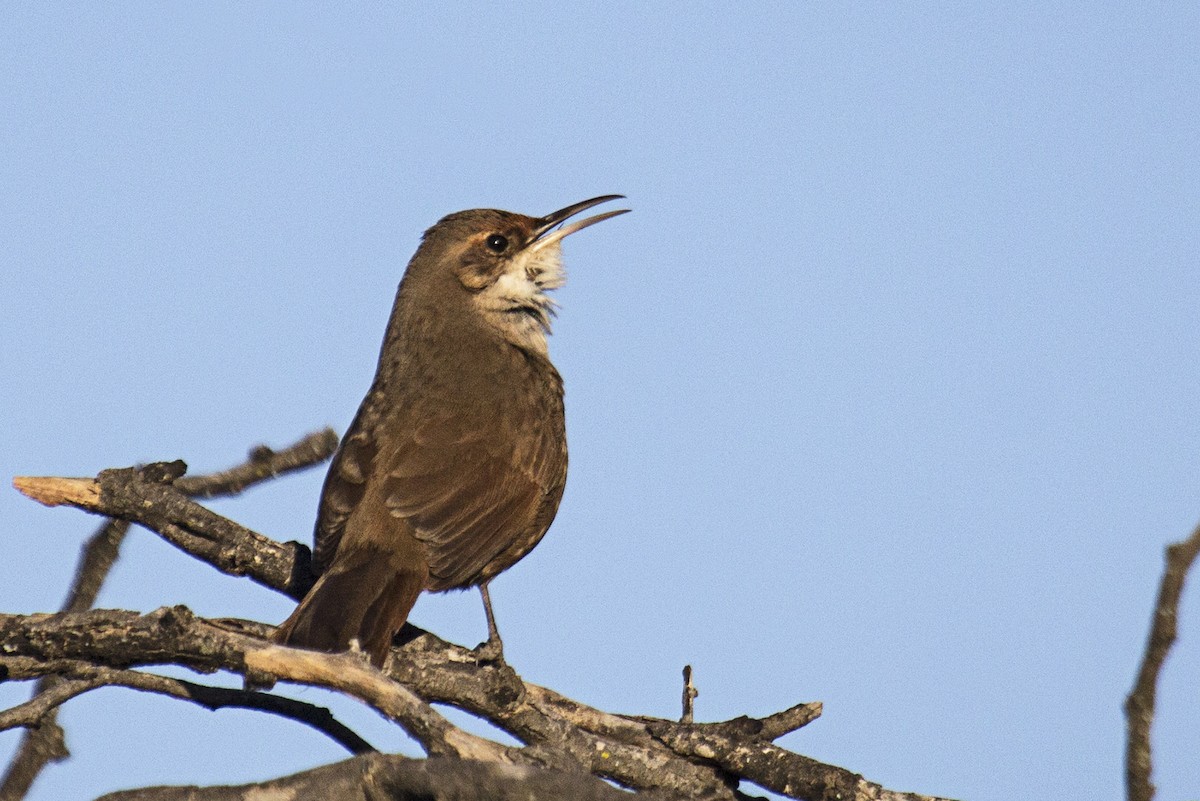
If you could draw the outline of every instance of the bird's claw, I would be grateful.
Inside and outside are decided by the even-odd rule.
[[[488,640],[478,645],[470,652],[478,665],[491,664],[506,664],[504,658],[502,641],[498,638],[492,638],[490,636]]]

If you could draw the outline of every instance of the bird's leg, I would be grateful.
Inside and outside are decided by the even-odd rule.
[[[488,629],[488,640],[472,650],[478,662],[503,662],[503,645],[496,625],[489,594],[487,581],[479,586],[480,591],[484,606]]]

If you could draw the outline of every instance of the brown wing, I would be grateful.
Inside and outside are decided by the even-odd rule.
[[[332,562],[341,541],[347,519],[364,495],[368,478],[376,458],[378,445],[376,433],[380,424],[384,405],[383,393],[373,389],[364,400],[354,420],[345,435],[333,459],[324,483],[314,534],[313,569],[318,574],[323,573]]]
[[[383,493],[391,513],[405,520],[426,548],[430,568],[429,588],[437,591],[482,582],[513,564],[539,541],[553,518],[565,484],[566,450],[561,397],[556,380],[544,383],[544,392],[519,393],[488,416],[457,414],[448,410],[413,421],[405,446],[387,455],[389,469]]]

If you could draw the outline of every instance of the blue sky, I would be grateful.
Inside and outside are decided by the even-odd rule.
[[[282,445],[324,424],[345,430],[369,382],[395,287],[422,231],[449,211],[488,205],[538,215],[593,195],[622,192],[635,212],[570,238],[552,354],[566,381],[571,471],[559,517],[539,549],[492,585],[509,661],[527,678],[613,711],[676,716],[682,664],[695,665],[699,720],[768,713],[800,701],[824,700],[826,716],[782,744],[898,789],[984,801],[1019,796],[1121,798],[1124,700],[1140,657],[1166,542],[1183,538],[1200,518],[1200,396],[1197,392],[1200,233],[1200,12],[1191,4],[818,5],[754,6],[619,4],[426,7],[214,3],[201,6],[11,5],[0,35],[1,366],[0,535],[7,561],[0,610],[30,612],[57,609],[92,517],[38,507],[5,488],[13,474],[83,475],[140,461],[185,458],[196,472],[230,465],[256,442]],[[74,759],[45,773],[32,799],[78,798],[144,784],[258,780],[341,758],[338,748],[307,730],[252,713],[210,713],[116,689],[73,700],[62,713]],[[144,610],[184,602],[202,614],[282,621],[290,602],[189,561],[144,531],[134,532],[100,605]],[[1200,597],[1184,595],[1180,639],[1161,682],[1155,777],[1163,799],[1200,793]],[[308,540],[319,491],[319,470],[215,507],[275,538]],[[486,633],[476,595],[424,597],[413,622],[468,645]],[[299,697],[331,705],[381,748],[412,749],[373,715],[311,689]],[[23,700],[27,688],[3,686],[4,706]],[[0,732],[0,760],[19,737]]]

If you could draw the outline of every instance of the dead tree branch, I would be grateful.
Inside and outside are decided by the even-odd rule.
[[[351,655],[328,655],[280,647],[262,640],[262,624],[202,621],[180,606],[144,616],[111,611],[45,616],[0,616],[0,669],[17,670],[16,659],[81,661],[118,670],[153,664],[181,664],[203,673],[224,668],[261,681],[264,676],[337,689],[365,701],[401,724],[430,753],[429,766],[441,757],[579,775],[580,771],[612,780],[623,787],[667,797],[738,799],[741,778],[797,799],[922,799],[928,797],[889,792],[843,769],[820,763],[773,745],[774,740],[819,716],[820,704],[803,704],[761,719],[740,718],[722,723],[698,724],[608,713],[582,704],[549,689],[526,683],[506,663],[481,663],[471,651],[407,626],[382,674]],[[64,503],[143,525],[223,572],[248,577],[295,598],[310,584],[308,548],[297,543],[280,544],[244,528],[191,501],[169,481],[177,466],[165,464],[138,469],[104,471],[97,479],[19,479],[13,483],[30,497],[45,503]],[[497,725],[524,743],[524,747],[505,747],[455,728],[430,706],[433,702],[451,704]]]
[[[1155,711],[1157,681],[1163,664],[1177,636],[1178,608],[1187,575],[1200,550],[1200,525],[1187,540],[1169,545],[1166,550],[1165,565],[1148,639],[1135,684],[1125,703],[1127,723],[1127,740],[1125,768],[1128,801],[1151,801],[1156,791],[1151,781],[1152,767],[1150,733]]]
[[[263,536],[205,508],[168,483],[163,483],[167,464],[155,463],[144,467],[103,470],[97,478],[16,477],[13,486],[32,499],[49,506],[69,505],[97,514],[139,524],[157,533],[173,545],[230,575],[245,576],[265,586],[302,596],[307,587],[293,588],[291,570],[296,569],[306,577],[309,571],[297,543],[282,544]]]

